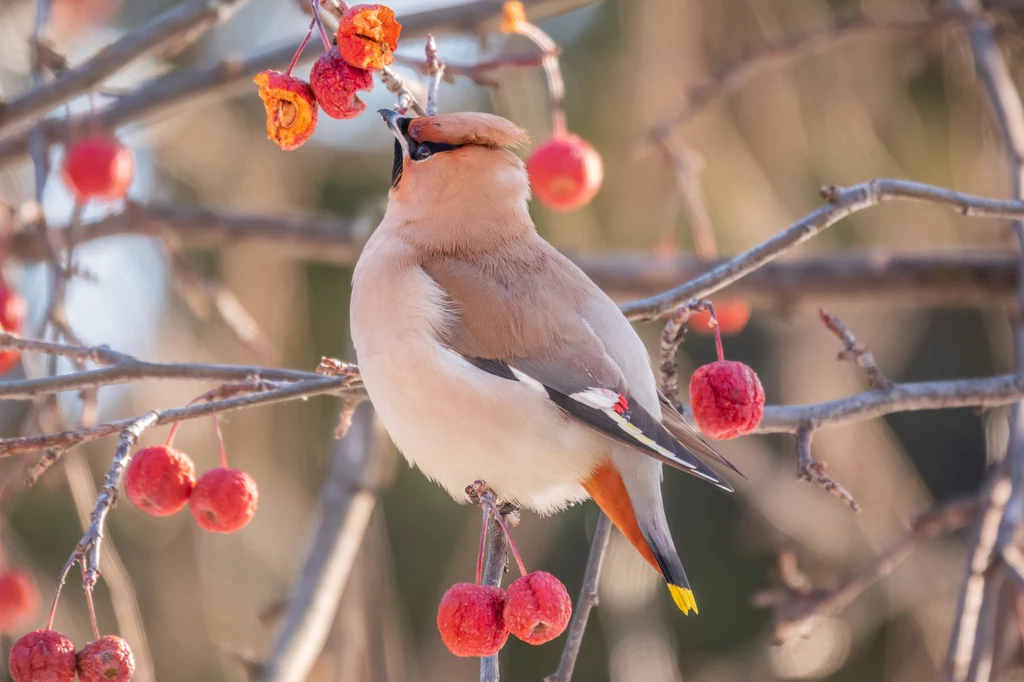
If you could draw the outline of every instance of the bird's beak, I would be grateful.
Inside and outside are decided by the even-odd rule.
[[[406,136],[410,119],[401,115],[392,109],[381,109],[377,111],[396,137],[397,138],[403,138]]]

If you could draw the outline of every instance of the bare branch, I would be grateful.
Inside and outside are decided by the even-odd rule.
[[[558,669],[555,673],[545,678],[545,682],[570,682],[582,643],[583,636],[588,622],[591,610],[598,604],[598,585],[602,567],[611,531],[611,521],[604,513],[600,511],[594,530],[580,594],[573,613]]]
[[[840,352],[837,357],[840,360],[851,360],[861,367],[865,372],[871,385],[876,389],[885,390],[892,388],[893,384],[889,381],[878,367],[872,354],[866,347],[858,343],[853,335],[838,317],[828,313],[823,309],[819,307],[819,316],[828,329],[834,333],[844,344],[845,350]]]
[[[845,189],[833,187],[823,188],[822,193],[828,203],[808,215],[782,232],[703,275],[661,294],[620,306],[628,318],[639,321],[658,319],[681,303],[696,298],[704,298],[754,271],[783,253],[815,236],[840,220],[862,210],[888,201],[899,200],[920,201],[950,208],[968,216],[995,218],[1024,218],[1024,201],[997,200],[978,197],[915,182],[889,179],[876,179]]]
[[[814,459],[811,452],[811,446],[813,435],[813,429],[805,426],[798,430],[796,436],[796,447],[798,456],[797,479],[816,484],[820,486],[827,492],[843,501],[855,512],[860,512],[861,508],[849,491],[827,474],[825,463]]]
[[[685,324],[693,314],[706,310],[710,305],[708,301],[700,300],[681,305],[666,324],[661,335],[660,350],[661,392],[671,400],[676,400],[678,396],[678,363],[677,354],[678,348],[685,338]]]
[[[541,66],[548,53],[528,53],[508,55],[491,60],[478,62],[474,64],[455,64],[445,61],[442,79],[446,82],[454,82],[456,76],[468,78],[478,85],[492,87],[497,86],[498,82],[492,74],[496,71],[509,68],[528,68]],[[395,63],[415,70],[422,75],[430,76],[430,67],[428,61],[415,59],[404,55],[395,54]],[[558,56],[558,51],[551,56]]]
[[[365,395],[358,383],[344,377],[334,378],[319,377],[315,380],[300,381],[282,386],[260,391],[258,384],[253,384],[256,392],[232,398],[181,408],[158,411],[158,419],[155,425],[163,425],[229,411],[328,394],[343,394],[347,397],[364,399]],[[75,430],[29,437],[0,438],[0,458],[50,448],[64,449],[118,433],[135,422],[137,417]]]
[[[233,11],[245,4],[246,0],[190,0],[179,4],[115,41],[75,68],[65,70],[53,81],[32,89],[17,97],[0,104],[0,131],[44,113],[71,99],[87,92],[105,79],[141,57],[154,52],[187,34],[194,39],[202,31],[228,18]]]
[[[482,584],[491,586],[500,587],[502,581],[508,565],[508,543],[502,528],[494,514],[492,514],[487,531],[488,542],[487,549],[487,557],[483,574]],[[480,682],[499,682],[500,678],[498,653],[481,659],[480,670]],[[488,491],[485,495],[494,495]]]
[[[991,407],[1008,404],[1024,399],[1024,377],[1017,375],[1003,375],[987,378],[897,384],[891,389],[883,391],[874,390],[819,404],[787,406],[768,406],[756,433],[794,433],[807,423],[814,429],[839,426],[868,420],[897,412],[970,407]]]
[[[753,596],[755,606],[773,606],[773,628],[777,639],[783,641],[800,635],[810,617],[818,615],[832,615],[840,612],[871,586],[890,573],[917,548],[937,536],[966,526],[978,516],[981,507],[978,499],[972,498],[943,504],[915,519],[907,533],[882,553],[839,584],[829,589],[813,589],[808,580],[785,554],[780,557],[780,570],[783,586],[763,591]]]

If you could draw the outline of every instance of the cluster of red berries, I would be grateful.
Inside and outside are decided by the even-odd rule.
[[[459,583],[451,587],[442,597],[437,617],[437,623],[443,642],[454,655],[465,657],[483,657],[495,654],[502,648],[511,634],[523,641],[535,645],[543,644],[559,636],[567,627],[572,611],[572,604],[565,587],[554,575],[541,571],[536,571],[516,579],[506,591],[498,587],[469,583]]]
[[[245,472],[227,467],[222,452],[222,466],[207,471],[197,479],[194,465],[190,457],[170,445],[174,433],[173,428],[167,444],[144,448],[135,453],[125,473],[124,487],[128,499],[140,509],[154,516],[167,516],[179,512],[187,503],[198,525],[204,530],[229,534],[241,529],[254,517],[258,502],[258,490],[255,481]]]
[[[267,112],[267,135],[284,150],[293,150],[305,143],[315,131],[319,110],[335,119],[351,119],[361,114],[367,106],[356,93],[373,90],[373,71],[393,63],[401,28],[392,10],[384,5],[373,4],[352,6],[342,16],[336,36],[336,45],[332,47],[323,33],[326,53],[317,60],[311,70],[308,82],[290,74],[305,45],[304,41],[286,73],[270,70],[259,73],[254,80],[259,86],[259,93]],[[315,17],[309,31],[320,24]]]
[[[13,682],[73,682],[77,673],[80,682],[128,682],[134,673],[135,667],[134,657],[127,643],[119,637],[110,635],[101,637],[91,642],[78,652],[68,637],[52,629],[44,629],[31,632],[21,637],[12,647],[9,658],[9,672]]]
[[[480,584],[487,524],[485,516],[482,532],[480,553],[477,562],[477,583],[459,583],[452,586],[442,597],[437,616],[437,624],[442,640],[452,654],[463,657],[484,657],[496,654],[505,644],[510,634],[529,644],[538,645],[552,640],[564,632],[571,618],[572,604],[564,585],[552,574],[541,571],[527,573],[517,549],[504,524],[500,524],[522,575],[505,590],[499,587]],[[497,507],[493,506],[493,513],[498,514]]]
[[[75,197],[77,201],[83,204],[91,200],[104,201],[115,201],[125,197],[134,175],[134,158],[132,152],[115,137],[100,134],[80,138],[67,148],[62,173],[64,181]]]
[[[718,361],[699,367],[690,378],[690,402],[696,422],[704,434],[716,439],[729,439],[750,433],[759,425],[763,416],[765,400],[764,390],[756,372],[742,362],[725,361],[716,311],[710,310],[709,316],[714,328],[718,357]]]
[[[27,305],[24,299],[0,278],[0,331],[17,335],[22,332],[24,320],[27,310]],[[4,374],[11,370],[17,363],[20,357],[20,351],[16,349],[0,351],[0,374]]]

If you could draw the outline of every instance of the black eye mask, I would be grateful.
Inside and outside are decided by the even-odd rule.
[[[465,146],[438,142],[428,142],[416,143],[408,137],[408,129],[411,119],[405,119],[399,124],[402,133],[410,147],[410,157],[416,161],[423,161],[438,153],[449,151]],[[396,138],[394,149],[394,156],[391,188],[397,188],[403,174],[404,152],[402,144]]]

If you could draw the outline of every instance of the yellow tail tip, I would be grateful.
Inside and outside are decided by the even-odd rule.
[[[692,590],[675,585],[669,584],[668,587],[672,597],[676,605],[684,614],[688,614],[692,610],[694,614],[698,614],[698,608]]]

